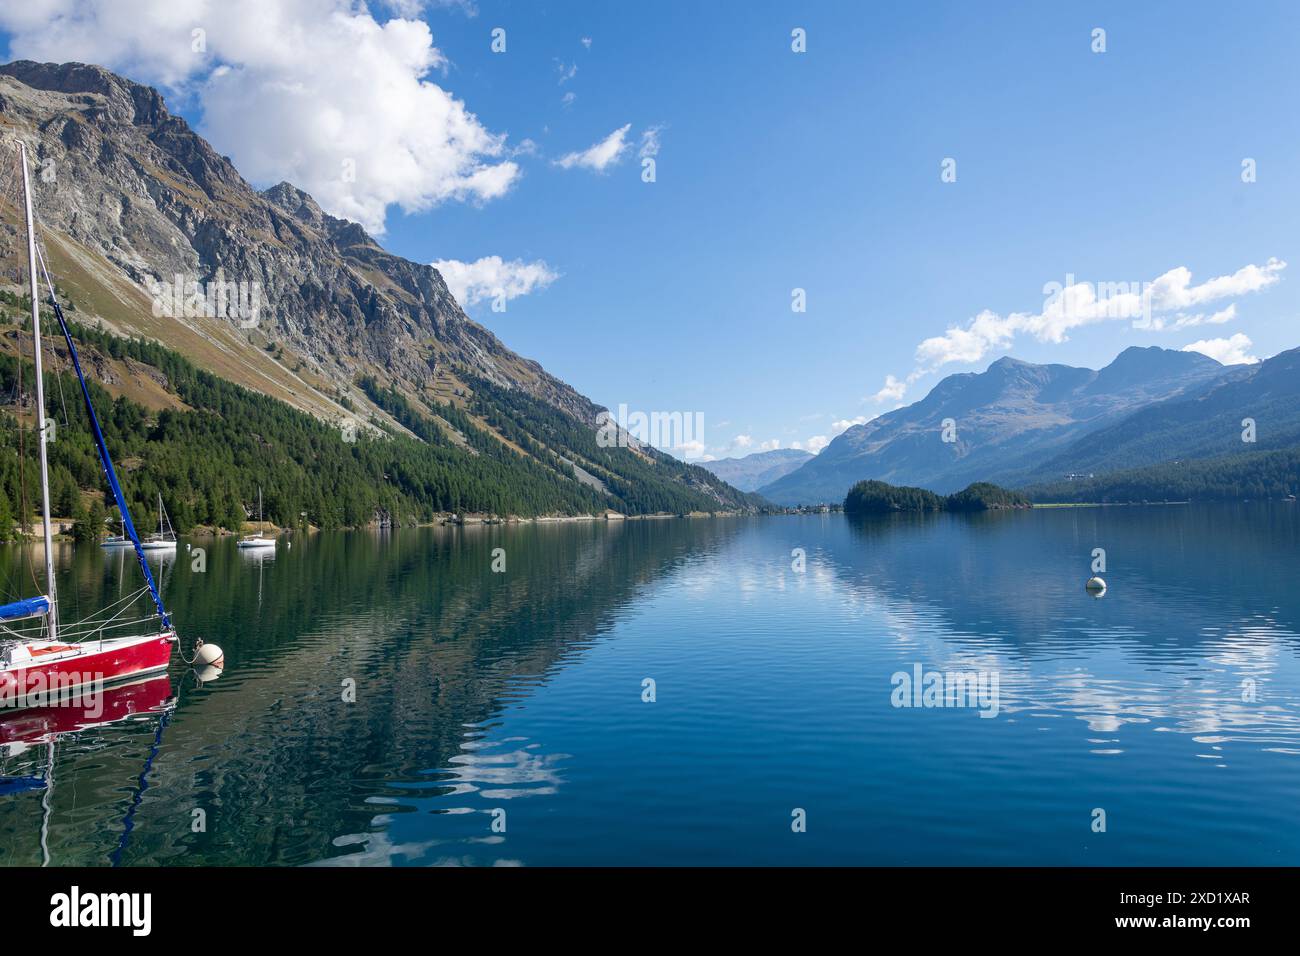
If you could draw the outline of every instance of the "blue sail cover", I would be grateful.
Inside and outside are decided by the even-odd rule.
[[[144,555],[139,538],[131,518],[111,461],[73,341],[59,304],[51,293],[51,304],[65,339],[80,386],[103,470],[116,501],[125,531],[132,543],[140,566],[164,628],[171,629],[170,619],[164,607],[162,599]]]
[[[48,598],[44,595],[36,597],[24,599],[0,606],[0,621],[9,621],[38,616],[48,613],[50,606]]]
[[[43,778],[34,776],[0,776],[0,796],[5,796],[22,792],[45,789],[46,784]]]

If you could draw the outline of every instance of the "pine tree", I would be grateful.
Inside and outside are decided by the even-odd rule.
[[[97,496],[94,500],[89,510],[88,522],[89,528],[93,536],[92,540],[98,541],[104,532],[107,515],[106,509],[101,498]]]
[[[224,513],[220,520],[220,526],[230,531],[237,533],[242,531],[246,516],[242,505],[234,494],[230,492],[228,496]]]
[[[0,488],[0,542],[5,542],[10,540],[14,532],[14,520],[11,506],[7,495]]]
[[[72,528],[73,539],[79,542],[89,542],[97,540],[98,535],[91,523],[89,515],[83,503],[78,499],[72,510],[73,523]]]

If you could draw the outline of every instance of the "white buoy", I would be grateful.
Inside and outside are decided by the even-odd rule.
[[[223,670],[219,667],[209,665],[194,669],[194,673],[199,683],[208,683],[215,680],[220,677]]]
[[[194,662],[196,667],[214,667],[220,670],[224,665],[224,655],[222,650],[218,645],[206,643],[200,643],[196,649]]]
[[[1101,578],[1097,576],[1090,577],[1086,584],[1086,590],[1098,594],[1105,592],[1107,588],[1106,582]]]

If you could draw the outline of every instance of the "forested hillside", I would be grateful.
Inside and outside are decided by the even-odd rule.
[[[1122,470],[1088,478],[1042,484],[1023,489],[1033,500],[1041,502],[1113,502],[1243,500],[1281,499],[1300,493],[1300,447],[1280,450],[1249,452],[1211,458],[1168,462],[1141,468]]]
[[[844,502],[845,514],[858,515],[949,511],[966,512],[1027,508],[1031,506],[1029,499],[1020,493],[985,482],[975,483],[960,491],[944,496],[920,487],[898,486],[872,479],[858,482],[849,490]]]
[[[417,411],[395,392],[368,388],[415,435],[347,433],[285,404],[200,370],[182,356],[156,344],[74,326],[74,334],[90,365],[99,357],[131,361],[156,371],[180,407],[152,410],[90,382],[92,395],[136,520],[145,527],[160,492],[178,531],[202,524],[237,530],[263,488],[266,519],[282,526],[306,521],[322,527],[352,526],[390,518],[407,524],[448,512],[486,512],[500,515],[595,514],[609,508],[630,513],[712,510],[745,504],[748,499],[714,478],[699,489],[672,481],[692,480],[694,469],[669,458],[641,457],[629,449],[595,449],[595,437],[569,416],[536,399],[477,381],[467,411],[446,405]],[[68,518],[84,507],[80,493],[105,491],[77,384],[60,361],[46,361],[47,407],[57,426],[57,439],[49,448],[53,509]],[[31,512],[38,506],[39,476],[32,425],[32,366],[24,361],[22,395],[18,388],[18,360],[0,353],[0,534],[8,534],[24,494]],[[522,416],[568,453],[582,447],[584,466],[604,478],[608,494],[557,467],[556,453],[532,437],[515,416]],[[516,450],[473,423],[475,413],[520,449]],[[460,442],[428,417],[434,411],[464,437]]]

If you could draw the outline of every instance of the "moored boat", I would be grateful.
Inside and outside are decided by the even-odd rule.
[[[159,519],[159,529],[157,533],[152,534],[141,542],[141,548],[145,551],[175,551],[177,547],[177,537],[164,510],[161,493],[158,497]]]
[[[260,486],[258,490],[259,508],[259,530],[252,534],[241,537],[236,544],[239,549],[263,548],[273,548],[277,545],[274,537],[264,537],[260,527],[263,523],[262,506],[262,490]]]
[[[163,674],[153,674],[126,681],[106,691],[93,701],[81,706],[69,706],[65,703],[57,706],[33,707],[18,713],[0,713],[0,753],[11,756],[25,748],[52,742],[62,735],[118,722],[137,715],[161,712],[174,703],[171,681]]]
[[[0,605],[0,713],[53,704],[80,695],[99,693],[104,687],[166,670],[178,639],[149,566],[111,460],[71,334],[55,294],[53,282],[41,254],[41,272],[49,292],[48,301],[61,330],[78,381],[105,480],[116,501],[125,535],[135,552],[146,586],[80,621],[67,624],[60,621],[53,557],[46,427],[38,427],[46,593]],[[46,421],[42,363],[41,316],[37,267],[38,253],[25,145],[20,144],[31,291],[31,310],[38,424]],[[147,592],[152,599],[153,613],[138,619],[125,619],[125,613]],[[208,647],[205,652],[221,656],[218,648]]]
[[[111,535],[100,542],[100,547],[110,550],[124,548],[133,547],[131,540],[124,533],[120,535]]]

